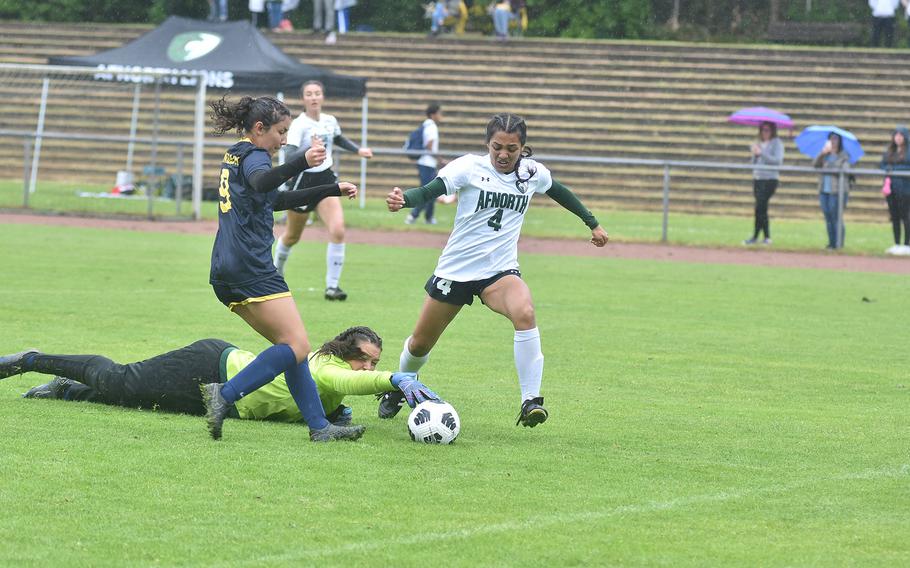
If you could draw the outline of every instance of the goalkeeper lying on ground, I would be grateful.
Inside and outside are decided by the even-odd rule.
[[[206,414],[200,386],[207,383],[224,383],[255,359],[255,354],[218,339],[204,339],[180,349],[139,362],[121,365],[99,355],[47,355],[33,350],[0,357],[0,379],[26,372],[37,372],[56,376],[51,382],[33,388],[22,396],[28,398],[51,398],[94,402],[128,407],[153,409],[199,415]],[[418,380],[416,373],[394,373],[374,370],[382,352],[382,340],[371,328],[359,326],[347,329],[309,356],[309,364],[327,417],[331,422],[341,425],[351,422],[351,409],[341,404],[345,395],[365,395],[401,391],[410,407],[426,400],[438,399],[437,395]],[[229,415],[234,418],[299,422],[302,417],[282,376],[236,402]]]

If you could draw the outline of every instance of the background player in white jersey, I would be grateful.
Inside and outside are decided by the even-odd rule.
[[[308,169],[290,183],[290,189],[297,190],[319,185],[336,183],[337,177],[333,170],[333,145],[355,153],[364,158],[371,159],[373,154],[370,148],[360,148],[343,135],[335,117],[321,112],[324,101],[324,87],[320,81],[307,81],[301,89],[305,111],[292,121],[288,134],[286,150],[290,156],[296,151],[306,150],[312,145],[314,137],[321,139],[326,148],[326,159],[322,164]],[[339,287],[345,256],[343,209],[339,198],[330,197],[317,204],[316,210],[326,226],[329,234],[326,256],[326,280],[325,299],[344,301],[348,295]],[[292,248],[299,240],[308,218],[309,211],[303,208],[289,210],[285,232],[277,239],[273,261],[280,275],[284,276],[284,268]]]
[[[532,196],[541,192],[581,218],[591,231],[591,242],[600,248],[608,242],[608,235],[593,215],[570,190],[552,178],[548,169],[531,158],[531,148],[526,146],[527,130],[525,121],[517,115],[505,113],[494,116],[487,125],[486,136],[488,155],[465,155],[449,163],[431,183],[403,192],[396,186],[386,199],[391,212],[420,204],[444,194],[458,194],[458,206],[453,230],[432,276],[424,286],[428,294],[413,332],[405,342],[400,359],[399,371],[416,372],[426,363],[430,351],[464,305],[471,305],[475,294],[490,309],[508,318],[514,326],[514,357],[520,385],[522,402],[517,424],[532,427],[545,421],[548,416],[540,390],[543,368],[543,358],[530,290],[520,276],[517,254],[517,244],[523,220]],[[392,418],[401,407],[402,398],[392,393],[384,396],[379,407],[380,418]]]

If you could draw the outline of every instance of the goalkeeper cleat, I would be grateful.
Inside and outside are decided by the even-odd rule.
[[[67,378],[57,376],[51,382],[34,387],[22,395],[23,398],[50,399],[64,399],[68,389],[72,386],[82,384]]]
[[[316,430],[310,428],[310,440],[314,442],[326,442],[338,440],[349,440],[353,441],[359,439],[363,434],[365,430],[365,426],[360,425],[340,426],[330,423],[326,427]]]
[[[404,394],[399,390],[378,394],[376,398],[380,401],[378,407],[378,416],[382,419],[390,419],[396,416],[402,408],[405,398]]]
[[[39,354],[39,350],[34,349],[24,351],[4,356],[0,356],[0,380],[11,376],[21,374],[28,371],[26,361],[29,356]]]
[[[523,401],[516,425],[520,424],[526,427],[533,427],[546,421],[548,417],[548,413],[543,405],[544,401],[543,397],[536,397]]]
[[[327,415],[327,420],[337,426],[349,426],[352,420],[352,409],[344,405],[339,405],[334,411]]]
[[[218,383],[209,383],[200,386],[206,410],[206,421],[210,434],[214,440],[220,440],[222,436],[222,430],[223,422],[229,411],[231,405],[222,397],[221,392],[222,384]]]
[[[329,287],[325,289],[324,296],[326,300],[333,301],[345,301],[347,298],[347,293],[338,287]]]

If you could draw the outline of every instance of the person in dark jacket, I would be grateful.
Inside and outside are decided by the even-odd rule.
[[[886,195],[886,199],[892,224],[894,245],[885,251],[887,254],[910,255],[910,177],[890,176],[890,193]],[[908,155],[908,140],[910,140],[910,131],[904,126],[898,126],[892,133],[890,142],[880,162],[880,167],[888,172],[899,172],[910,173],[910,155]],[[903,240],[901,236],[901,229],[903,225]]]

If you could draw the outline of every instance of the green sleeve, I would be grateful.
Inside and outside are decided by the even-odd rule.
[[[442,179],[438,177],[426,185],[416,188],[409,189],[404,192],[405,207],[414,207],[431,201],[436,198],[446,194],[446,188],[445,183]]]
[[[327,391],[343,395],[362,395],[383,393],[395,390],[390,381],[392,373],[387,371],[354,371],[348,363],[338,357],[318,355],[310,359],[311,371],[320,393],[323,394]]]
[[[572,191],[554,179],[550,188],[546,192],[546,194],[564,208],[568,210],[580,218],[589,229],[593,230],[600,224],[593,214],[586,208]]]

